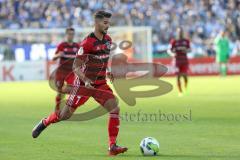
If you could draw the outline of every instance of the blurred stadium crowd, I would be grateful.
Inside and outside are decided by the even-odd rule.
[[[200,54],[209,55],[214,54],[213,44],[212,43],[218,32],[225,28],[229,31],[229,38],[231,42],[231,46],[233,50],[239,47],[240,27],[240,0],[202,0],[198,1],[194,0],[90,0],[92,1],[84,0],[0,0],[0,29],[38,28],[49,28],[73,26],[74,27],[88,27],[93,25],[93,14],[96,10],[103,9],[110,10],[113,14],[112,25],[115,26],[152,26],[153,30],[153,48],[155,53],[163,49],[169,41],[174,35],[176,27],[180,25],[184,27],[184,29],[190,38],[192,42],[196,54]]]

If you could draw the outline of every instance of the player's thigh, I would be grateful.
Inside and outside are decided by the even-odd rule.
[[[94,96],[93,97],[96,101],[109,111],[111,111],[115,109],[117,106],[118,108],[118,102],[116,97],[113,93],[112,89],[106,84],[102,84],[104,85],[101,85],[97,87],[96,88],[96,92]]]
[[[61,91],[61,90],[64,85],[64,78],[63,78],[59,76],[60,77],[56,77],[55,80],[54,80],[57,91]]]
[[[76,78],[74,73],[73,72],[69,74],[65,77],[66,84],[67,83],[69,85],[74,85],[74,82]]]
[[[72,110],[76,110],[79,106],[83,105],[89,98],[90,97],[77,95],[71,95],[71,93],[67,99],[66,105],[72,109]]]
[[[177,74],[180,75],[186,75],[188,72],[188,65],[180,65],[178,66],[177,67]]]
[[[65,120],[69,119],[77,108],[85,103],[89,98],[90,97],[82,97],[78,95],[70,95],[67,100],[66,104],[62,109],[59,116],[61,120]],[[69,98],[72,97],[72,99]]]
[[[65,76],[62,70],[61,69],[57,69],[54,76],[54,80],[57,87],[57,88],[61,88],[64,84]]]
[[[74,73],[70,73],[65,79],[64,82],[65,80],[65,84],[62,88],[62,92],[66,94],[70,94],[75,84],[76,77],[75,77]]]
[[[89,96],[83,96],[78,94],[80,89],[81,89],[80,86],[73,86],[71,92],[68,97],[66,103],[66,105],[73,109],[73,110],[77,109],[77,108],[85,103],[89,98]]]

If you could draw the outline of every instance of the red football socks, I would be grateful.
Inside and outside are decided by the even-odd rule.
[[[111,146],[111,145],[116,143],[117,135],[118,135],[120,122],[119,117],[119,112],[114,112],[116,113],[109,113],[109,121],[108,126],[109,142],[109,146]]]
[[[49,115],[46,119],[43,120],[43,122],[45,126],[49,126],[50,124],[55,123],[59,121],[59,117],[57,113],[55,112],[53,112],[53,113]]]

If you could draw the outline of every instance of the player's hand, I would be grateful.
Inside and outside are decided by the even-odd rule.
[[[84,84],[85,82],[85,87],[90,89],[94,89],[93,85],[92,87],[93,82],[89,79],[85,79]]]
[[[55,55],[52,60],[54,61],[58,59],[59,57],[56,55]]]
[[[62,52],[57,53],[53,58],[53,61],[57,60],[58,58],[63,57],[64,53]]]
[[[110,80],[111,83],[113,83],[114,79],[114,77],[112,73],[110,72],[108,72],[107,75]]]

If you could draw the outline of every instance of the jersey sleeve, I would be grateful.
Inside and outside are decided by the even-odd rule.
[[[90,45],[89,41],[86,39],[82,41],[79,46],[79,49],[77,53],[76,57],[79,57],[83,55],[84,54],[89,54],[91,52],[91,48],[92,48]]]
[[[64,50],[64,48],[63,43],[60,43],[57,47],[56,51],[55,52],[56,55],[58,52],[63,52]]]

